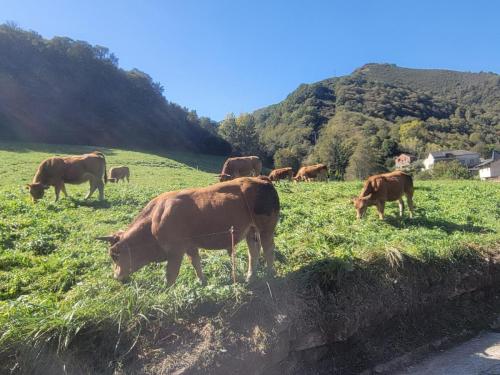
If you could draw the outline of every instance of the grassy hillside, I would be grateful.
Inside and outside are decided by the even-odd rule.
[[[151,198],[164,191],[206,185],[215,182],[214,172],[218,171],[223,162],[220,158],[177,153],[162,156],[111,149],[100,149],[106,154],[108,166],[124,164],[131,168],[131,183],[106,184],[106,202],[100,203],[95,199],[83,201],[88,185],[68,186],[69,198],[54,204],[52,190],[35,206],[22,186],[30,181],[38,164],[43,158],[56,154],[74,154],[96,149],[92,147],[0,143],[0,320],[0,347],[4,355],[14,349],[39,348],[49,344],[64,350],[76,343],[85,342],[87,351],[107,349],[118,362],[124,358],[140,332],[155,332],[156,327],[190,317],[200,308],[223,303],[238,306],[253,289],[243,284],[231,285],[230,260],[225,251],[202,251],[202,262],[208,281],[208,287],[199,287],[192,267],[185,263],[175,286],[169,290],[165,289],[163,264],[150,265],[135,274],[127,285],[117,282],[111,278],[111,264],[106,245],[93,238],[126,227],[141,209]],[[432,262],[438,259],[458,262],[464,255],[498,247],[500,227],[500,185],[475,181],[417,182],[414,200],[417,207],[416,219],[397,219],[397,204],[387,204],[387,221],[378,221],[374,208],[370,209],[365,220],[357,222],[349,198],[359,193],[361,182],[344,182],[289,184],[285,183],[278,185],[282,209],[276,237],[278,278],[285,278],[297,273],[307,277],[329,278],[339,269],[347,270],[361,259],[404,253],[423,262]],[[246,246],[241,244],[238,248],[238,274],[243,277],[246,264]]]
[[[81,144],[134,148],[187,150],[197,152],[224,155],[230,153],[230,146],[214,133],[214,121],[207,118],[199,118],[196,113],[166,100],[163,87],[147,74],[136,69],[128,71],[119,68],[117,57],[105,47],[74,40],[66,37],[55,37],[49,40],[32,31],[26,31],[11,25],[0,24],[0,139],[34,142]]]

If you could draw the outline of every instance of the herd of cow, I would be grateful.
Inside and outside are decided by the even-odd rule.
[[[127,229],[118,231],[110,235],[96,238],[110,243],[109,254],[113,262],[113,271],[115,279],[123,281],[132,273],[149,263],[166,261],[166,281],[168,287],[174,283],[178,275],[183,256],[187,254],[201,283],[205,284],[198,248],[209,249],[227,249],[228,253],[234,256],[234,246],[244,238],[248,246],[248,269],[246,278],[249,282],[254,276],[261,247],[270,273],[274,274],[274,232],[279,219],[280,207],[279,198],[273,182],[280,180],[311,181],[328,181],[327,167],[323,164],[301,167],[294,178],[292,168],[274,169],[269,176],[261,176],[262,162],[255,156],[228,158],[219,176],[220,182],[207,187],[168,192],[161,194],[149,202]],[[40,164],[31,184],[26,185],[34,202],[42,198],[45,190],[53,186],[57,202],[61,190],[66,197],[65,183],[74,184],[89,182],[90,188],[86,200],[98,189],[99,199],[104,200],[104,184],[109,181],[129,180],[130,173],[127,166],[111,168],[107,177],[105,155],[96,151],[85,155],[47,158]],[[401,216],[404,208],[402,196],[406,195],[411,217],[413,212],[413,182],[411,176],[399,171],[372,176],[367,179],[359,196],[352,199],[359,219],[364,215],[368,206],[375,205],[382,220],[385,202],[398,200]]]

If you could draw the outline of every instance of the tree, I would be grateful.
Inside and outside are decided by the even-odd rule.
[[[231,144],[235,153],[243,155],[252,155],[259,154],[260,150],[258,136],[255,129],[255,120],[253,116],[249,114],[241,114],[237,118],[230,112],[222,122],[219,128],[219,135]]]
[[[302,157],[301,153],[296,146],[295,148],[289,149],[291,148],[282,148],[276,151],[274,155],[274,165],[276,168],[291,167],[295,172],[300,168]]]
[[[349,159],[352,154],[352,148],[348,143],[343,142],[339,137],[335,136],[331,138],[321,142],[315,150],[315,155],[320,162],[327,165],[331,175],[338,179],[343,180],[345,176],[346,170],[349,163]]]
[[[363,139],[359,142],[358,142],[351,157],[350,157],[348,166],[346,170],[346,177],[349,179],[354,179],[363,180],[372,175],[382,171],[385,169],[381,164],[380,159],[380,154],[375,149],[371,148],[367,140]]]

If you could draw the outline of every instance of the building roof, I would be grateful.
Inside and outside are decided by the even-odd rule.
[[[489,159],[487,159],[489,160],[482,163],[479,165],[475,166],[475,168],[480,169],[490,167],[490,165],[500,165],[500,159],[495,160]]]
[[[450,150],[446,151],[438,151],[429,153],[435,158],[433,159],[446,158],[451,158],[468,155],[471,156],[475,156],[479,157],[479,153],[470,151],[462,150]]]
[[[485,167],[494,162],[500,160],[500,152],[494,150],[492,153],[492,154],[491,158],[482,160],[480,163],[474,166],[474,169],[479,169],[483,167]]]

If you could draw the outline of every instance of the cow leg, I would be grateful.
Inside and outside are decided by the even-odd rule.
[[[385,202],[381,201],[377,201],[376,206],[377,206],[377,210],[379,215],[379,219],[382,220],[384,219],[384,216]]]
[[[166,277],[167,287],[169,287],[173,285],[179,273],[181,264],[182,262],[183,252],[171,252],[168,257],[167,261],[166,270]]]
[[[206,279],[203,273],[201,265],[201,257],[200,257],[198,248],[188,249],[187,254],[194,269],[202,285],[204,286],[208,283],[206,283]]]
[[[246,237],[246,241],[248,246],[248,269],[246,279],[247,283],[254,279],[254,273],[257,266],[260,250],[259,244],[256,239],[255,233],[255,229],[251,228],[248,233]]]
[[[413,218],[414,208],[412,197],[412,194],[407,194],[407,201],[409,210],[409,214],[410,218]]]
[[[104,200],[104,184],[102,180],[100,179],[98,179],[96,185],[98,189],[99,193],[99,200],[102,201]]]
[[[85,198],[85,200],[89,199],[95,191],[97,188],[97,186],[96,182],[94,178],[91,178],[89,181],[90,186],[89,191]]]
[[[265,259],[267,264],[267,268],[268,274],[272,276],[275,274],[274,267],[274,249],[275,251],[274,237],[273,233],[266,233],[261,233],[261,242]]]
[[[399,205],[399,213],[400,217],[403,217],[404,205],[403,199],[401,197],[398,201]]]
[[[60,184],[56,184],[55,186],[54,184],[55,196],[55,201],[56,203],[59,199],[59,195],[60,195],[61,188]]]
[[[61,186],[61,190],[66,198],[68,197],[68,195],[66,191],[64,181]]]

